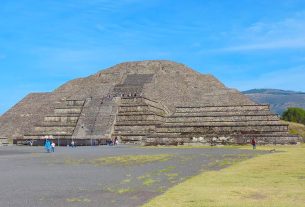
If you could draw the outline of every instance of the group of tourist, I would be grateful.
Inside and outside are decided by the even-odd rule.
[[[55,152],[55,145],[56,147],[55,142],[52,141],[52,143],[50,140],[46,139],[45,142],[44,147],[48,153],[53,152]]]
[[[106,141],[106,145],[113,146],[114,146],[119,144],[118,137],[116,137],[114,138],[110,140],[111,139],[107,140]]]

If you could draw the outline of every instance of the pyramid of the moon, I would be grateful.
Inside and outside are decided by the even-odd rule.
[[[168,61],[143,61],[139,62],[129,62],[116,65],[85,78],[81,78],[70,81],[49,93],[33,93],[28,95],[3,115],[0,119],[0,135],[18,140],[32,140],[40,144],[47,135],[60,144],[68,144],[72,139],[79,144],[100,144],[117,136],[122,143],[167,144],[184,144],[191,143],[214,144],[247,143],[254,137],[258,143],[296,143],[299,138],[288,134],[288,126],[280,122],[278,117],[269,111],[269,106],[257,104],[236,90],[227,88],[213,76],[201,74],[183,65]]]

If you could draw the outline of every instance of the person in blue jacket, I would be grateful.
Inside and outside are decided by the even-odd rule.
[[[51,142],[47,139],[46,138],[45,145],[44,146],[48,153],[51,151]]]

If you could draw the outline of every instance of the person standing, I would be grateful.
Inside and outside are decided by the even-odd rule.
[[[253,147],[253,150],[256,149],[256,142],[254,138],[252,138],[251,143]]]
[[[117,136],[112,140],[114,141],[112,141],[114,146],[118,144],[118,140]]]
[[[55,152],[55,142],[52,142],[51,147],[52,152]]]
[[[50,152],[51,148],[51,144],[49,140],[47,139],[46,138],[45,145],[44,146],[48,153]]]

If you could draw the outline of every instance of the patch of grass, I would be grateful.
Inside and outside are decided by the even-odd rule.
[[[276,148],[277,153],[272,153],[258,156],[242,162],[237,163],[227,168],[217,171],[213,171],[205,172],[199,175],[189,179],[182,183],[170,189],[164,194],[152,200],[143,206],[148,207],[217,207],[258,207],[262,206],[267,207],[304,207],[305,199],[305,184],[304,180],[305,174],[305,144],[296,146],[261,146],[261,150],[268,150]]]
[[[139,176],[137,179],[142,181],[143,185],[148,186],[149,186],[155,183],[157,181],[153,179],[152,179],[150,174],[144,174],[146,175]]]
[[[174,178],[178,176],[180,174],[176,173],[167,173],[166,176],[170,178]]]
[[[168,181],[172,182],[170,183],[175,183],[179,174],[177,173],[167,173],[166,175],[168,179]]]
[[[125,179],[121,181],[121,185],[122,184],[130,183],[131,181],[131,179]]]
[[[107,190],[107,191],[118,194],[123,194],[134,191],[130,188],[112,188],[108,187]]]
[[[149,186],[155,183],[157,181],[151,178],[145,178],[143,181],[143,185],[148,186]]]
[[[90,161],[90,163],[91,163],[98,166],[101,165],[137,165],[149,163],[154,162],[163,162],[169,160],[172,156],[173,155],[165,154],[161,154],[157,155],[131,155],[117,156],[113,156],[103,157]]]
[[[77,197],[73,198],[67,198],[66,200],[67,202],[82,203],[87,203],[91,202],[91,200],[87,198],[80,197]]]
[[[70,159],[65,159],[64,162],[64,164],[71,165],[79,165],[83,163],[84,163],[85,160],[83,159],[77,159],[79,160],[75,159],[72,159],[68,158]]]
[[[118,195],[119,194],[123,194],[129,192],[131,192],[131,189],[129,188],[121,188],[117,190]]]
[[[150,174],[146,174],[138,177],[136,178],[139,180],[143,180],[152,176]]]
[[[169,166],[165,168],[158,171],[160,173],[166,173],[170,172],[176,168],[175,166]]]

